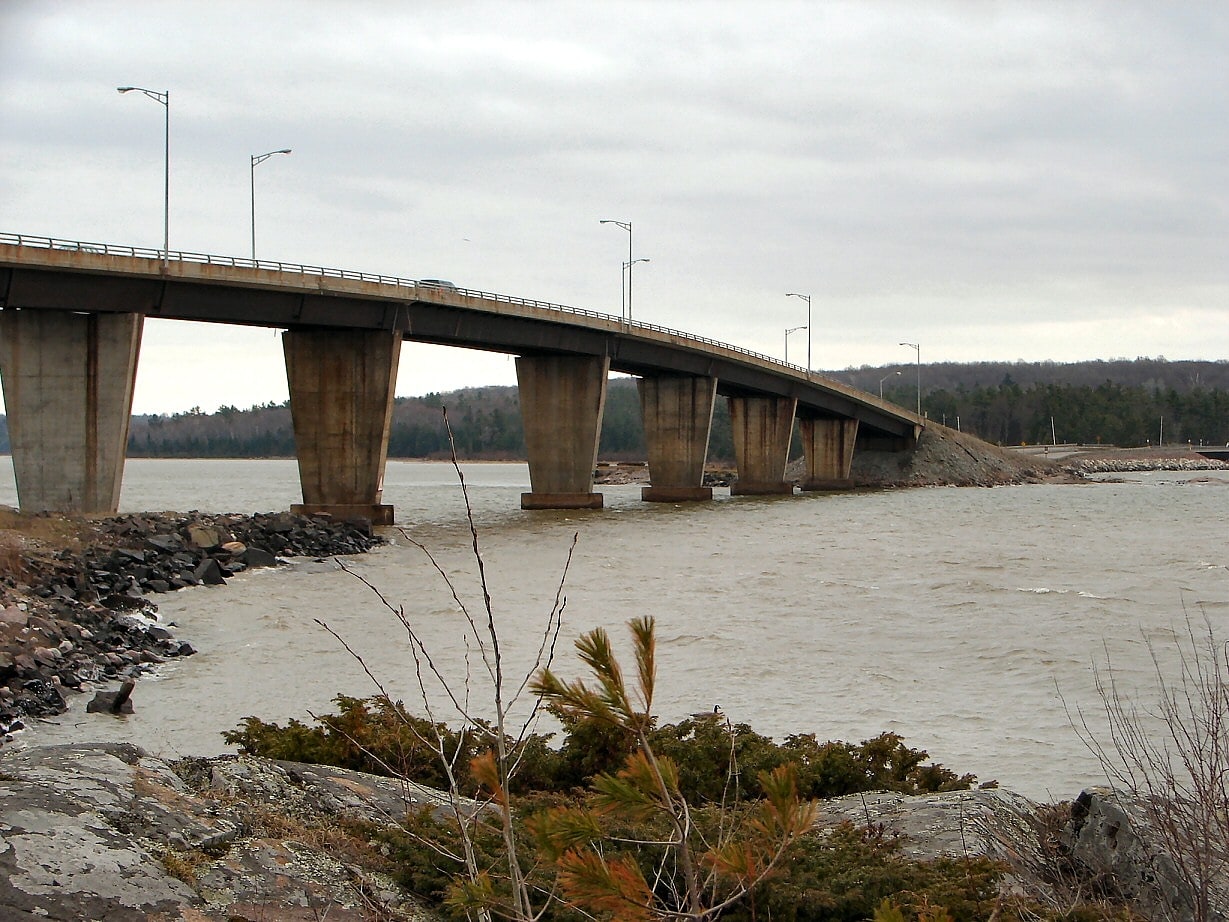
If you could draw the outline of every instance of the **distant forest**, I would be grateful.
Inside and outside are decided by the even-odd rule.
[[[946,363],[920,366],[922,411],[930,418],[998,444],[1081,443],[1134,447],[1159,442],[1229,445],[1229,362],[1169,361],[1162,358],[1074,363]],[[440,410],[446,405],[459,456],[466,459],[523,459],[525,455],[517,388],[487,387],[395,400],[388,455],[398,458],[447,458],[449,452]],[[140,415],[132,417],[129,457],[291,457],[296,453],[288,404],[269,404],[242,410],[229,406],[207,414],[197,408],[171,415]],[[610,381],[599,450],[603,460],[643,460],[646,455],[635,381],[616,377]],[[910,410],[917,404],[918,367],[902,364],[824,373],[877,396],[882,381],[884,398]],[[718,400],[708,457],[715,461],[733,461],[727,401]],[[7,422],[0,416],[0,451],[8,451]]]

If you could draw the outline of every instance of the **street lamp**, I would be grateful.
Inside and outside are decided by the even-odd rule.
[[[652,261],[648,258],[636,258],[623,264],[623,268],[627,275],[628,309],[628,315],[627,319],[629,324],[631,323],[631,267],[637,263],[647,263]]]
[[[251,228],[252,260],[256,261],[255,230],[255,187],[254,183],[255,167],[276,154],[290,154],[292,149],[282,149],[258,155],[251,155]]]
[[[118,93],[123,94],[134,91],[140,92],[162,105],[165,110],[165,144],[164,167],[164,235],[163,256],[164,266],[169,258],[169,90],[162,92],[155,91],[140,87],[125,86],[116,88]]]
[[[915,350],[917,355],[917,416],[921,419],[920,396],[920,344],[906,342],[902,342],[898,344]]]
[[[788,351],[789,335],[800,330],[805,330],[809,328],[806,326],[798,326],[785,329],[785,363],[789,365],[788,356]]]
[[[811,343],[812,339],[811,330],[812,321],[811,312],[811,297],[809,294],[787,293],[786,296],[797,297],[806,301],[807,307],[807,324],[804,328],[808,330],[807,345],[807,370],[809,375],[812,367],[811,352]]]
[[[623,267],[627,274],[626,289],[626,303],[625,312],[626,320],[630,323],[632,319],[632,277],[631,266],[638,261],[633,258],[632,241],[632,223],[609,219],[600,219],[599,224],[612,224],[626,230],[629,236],[628,258]]]
[[[879,396],[880,400],[883,400],[883,382],[889,377],[902,375],[902,372],[898,370],[890,373],[879,380]]]

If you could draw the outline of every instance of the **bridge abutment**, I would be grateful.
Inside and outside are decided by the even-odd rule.
[[[801,438],[804,449],[807,473],[800,487],[805,491],[818,491],[852,489],[853,483],[850,474],[858,428],[858,420],[845,418],[820,418],[803,416],[800,421]]]
[[[610,363],[608,358],[551,355],[517,357],[516,364],[519,394],[532,491],[521,495],[521,508],[528,509],[602,508],[603,496],[592,489]]]
[[[393,506],[381,503],[392,409],[401,347],[401,334],[382,331],[333,330],[292,331],[282,334],[303,502],[292,506],[293,511],[307,513],[325,512],[338,518],[366,518],[379,525],[393,524]]]
[[[711,500],[713,488],[703,486],[704,468],[710,433],[718,379],[707,377],[655,377],[638,379],[638,385],[649,464],[650,486],[642,488],[641,499],[650,502],[678,502]]]
[[[57,310],[6,310],[0,313],[0,366],[19,505],[23,512],[114,513],[118,509],[143,321],[138,314],[88,314]]]
[[[731,495],[760,495],[793,494],[793,484],[784,480],[797,405],[796,398],[776,397],[729,397],[732,434],[738,477],[731,485]]]

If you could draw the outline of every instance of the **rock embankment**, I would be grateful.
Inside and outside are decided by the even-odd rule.
[[[253,567],[275,566],[285,557],[346,555],[363,552],[382,540],[363,525],[290,514],[217,515],[165,513],[118,516],[90,522],[23,516],[9,510],[0,512],[0,737],[23,726],[27,718],[55,715],[66,709],[65,694],[87,683],[132,678],[169,658],[193,654],[194,649],[159,622],[154,596],[190,586],[224,584],[228,577]],[[36,538],[54,524],[60,528],[50,541]]]
[[[1030,456],[999,447],[953,429],[931,422],[922,432],[915,450],[902,452],[860,449],[854,452],[851,477],[857,487],[965,486],[989,486],[1075,479],[1045,457]]]
[[[106,919],[115,922],[157,919],[165,922],[346,920],[430,918],[415,897],[397,886],[379,834],[413,809],[429,809],[442,816],[443,794],[413,783],[327,767],[238,756],[166,762],[127,744],[86,744],[0,751],[0,918]],[[817,835],[846,820],[877,835],[902,836],[903,854],[916,860],[988,857],[1009,869],[999,885],[1004,902],[1023,897],[1068,913],[1092,892],[1149,917],[1191,922],[1192,894],[1132,800],[1106,790],[1085,791],[1073,804],[1039,805],[1003,790],[984,789],[917,796],[884,793],[855,795],[822,803]],[[1228,893],[1221,887],[1211,893],[1213,907],[1224,907]]]
[[[1229,463],[1198,457],[1167,457],[1163,458],[1111,457],[1101,456],[1078,458],[1063,465],[1064,469],[1076,475],[1083,476],[1111,473],[1136,473],[1160,470],[1196,472],[1229,469]]]

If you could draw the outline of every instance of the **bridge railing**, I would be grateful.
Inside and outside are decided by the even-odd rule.
[[[129,257],[238,268],[248,268],[319,277],[369,282],[406,288],[442,290],[437,283],[423,284],[418,280],[340,269],[269,260],[198,253],[187,251],[164,251],[157,249],[0,232],[0,244],[114,256]],[[783,361],[772,356],[684,331],[658,325],[620,319],[610,314],[561,304],[457,287],[445,289],[460,295],[516,305],[614,321],[629,329],[659,333],[718,348],[827,381],[825,376],[816,374],[801,366]]]

